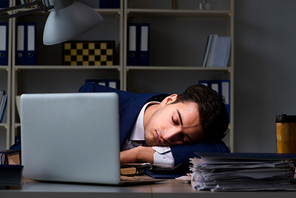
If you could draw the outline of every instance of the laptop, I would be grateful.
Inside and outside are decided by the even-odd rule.
[[[21,141],[22,163],[24,166],[23,177],[27,179],[43,181],[88,183],[118,185],[122,184],[145,183],[149,183],[158,181],[149,178],[136,181],[134,178],[130,180],[122,181],[120,173],[120,151],[119,112],[118,95],[115,93],[57,93],[53,94],[23,94],[20,99],[21,109]]]

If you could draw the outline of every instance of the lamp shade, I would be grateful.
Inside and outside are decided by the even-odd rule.
[[[43,43],[46,45],[52,45],[64,42],[75,38],[80,35],[84,34],[95,27],[103,21],[103,17],[91,8],[81,3],[75,1],[69,0],[51,0],[51,4],[55,7],[51,12],[48,17],[44,28],[43,39]]]

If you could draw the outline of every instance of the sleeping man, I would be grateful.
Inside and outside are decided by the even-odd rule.
[[[194,157],[194,152],[229,152],[229,150],[222,140],[227,133],[229,121],[223,97],[212,89],[200,84],[189,86],[184,92],[179,95],[175,94],[170,95],[162,93],[144,94],[139,94],[123,91],[92,83],[87,83],[81,87],[78,92],[115,92],[119,95],[120,127],[120,160],[122,163],[135,162],[149,162],[154,165],[165,167],[172,167],[184,162],[188,162],[190,158]]]

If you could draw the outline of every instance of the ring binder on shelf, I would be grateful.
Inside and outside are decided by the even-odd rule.
[[[230,80],[201,80],[200,79],[199,84],[202,84],[211,88],[219,93],[224,97],[225,101],[225,108],[226,106],[229,122],[230,122],[230,88]]]
[[[109,1],[110,5],[110,8],[120,8],[120,0],[109,0],[110,2]]]
[[[145,23],[141,23],[139,26],[139,37],[140,35],[139,44],[140,44],[139,49],[139,65],[142,66],[148,66],[149,64],[149,44],[150,28],[150,24]]]
[[[26,64],[29,65],[36,65],[36,23],[32,22],[28,23],[27,24],[27,41]]]
[[[109,8],[110,7],[109,4],[110,4],[109,0],[101,0],[99,1],[100,5],[99,3],[100,8]]]
[[[8,65],[8,47],[8,23],[4,22],[1,22],[0,25],[0,65]]]
[[[26,24],[22,22],[18,22],[16,25],[17,29],[16,44],[16,65],[26,65],[26,43],[27,39],[26,34]]]
[[[128,26],[128,50],[127,65],[135,66],[138,65],[138,46],[137,42],[138,40],[137,36],[138,32],[138,25],[134,23],[130,23]]]

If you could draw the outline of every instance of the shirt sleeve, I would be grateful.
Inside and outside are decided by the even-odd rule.
[[[167,147],[153,146],[154,151],[157,151],[154,154],[154,161],[153,165],[163,167],[173,167],[174,165],[174,158],[172,154],[171,149],[170,147]]]

